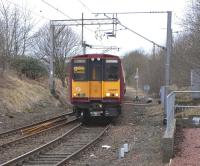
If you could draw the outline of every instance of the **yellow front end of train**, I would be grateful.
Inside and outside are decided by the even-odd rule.
[[[84,98],[89,100],[98,99],[103,100],[101,99],[111,98],[115,99],[116,98],[120,98],[120,82],[119,80],[115,81],[84,81],[86,82],[80,81],[74,81],[73,79],[72,84],[72,98],[80,99],[84,99]]]
[[[100,55],[86,55],[78,56],[72,59],[71,66],[71,102],[78,117],[83,117],[84,120],[91,116],[107,116],[111,117],[116,116],[121,112],[121,102],[123,95],[122,80],[123,82],[121,66],[121,62],[119,58],[115,56],[107,55]]]

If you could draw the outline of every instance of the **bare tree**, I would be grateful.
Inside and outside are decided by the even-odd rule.
[[[184,25],[186,31],[178,36],[175,41],[173,47],[174,47],[172,59],[172,82],[178,86],[180,87],[185,86],[189,86],[190,84],[190,73],[191,69],[195,69],[200,68],[200,55],[199,57],[200,51],[200,44],[199,46],[200,40],[200,0],[196,0],[191,2],[190,6],[188,6],[188,11],[187,9],[186,15],[183,21],[183,27]]]
[[[200,67],[200,10],[200,0],[194,0],[188,8],[185,19],[182,21],[186,31],[178,36],[175,40],[173,46],[173,54],[171,58],[171,83],[177,85],[175,86],[181,87],[190,85],[190,75],[191,69],[199,69]],[[151,92],[159,92],[160,87],[164,82],[164,56],[165,54],[163,50],[159,50],[155,56],[146,56],[144,61],[141,55],[139,62],[136,57],[129,55],[124,57],[125,68],[128,82],[131,80],[135,71],[134,61],[137,62],[137,66],[139,66],[138,63],[143,67],[140,70],[140,85],[149,84],[151,87]]]
[[[80,39],[78,35],[74,32],[73,32],[71,28],[65,26],[63,27],[56,27],[55,30],[54,38],[55,52],[54,58],[55,74],[62,82],[63,87],[65,87],[65,80],[67,72],[66,69],[66,61],[69,56],[72,56],[78,53],[80,53]],[[39,30],[34,36],[33,41],[32,49],[35,55],[36,56],[48,64],[49,64],[49,58],[51,54],[50,32],[50,28],[47,24],[42,27]]]
[[[200,0],[196,0],[190,3],[192,4],[188,7],[188,11],[187,11],[185,20],[183,22],[184,25],[187,32],[187,33],[184,34],[184,40],[188,41],[187,42],[187,45],[185,45],[188,51],[188,57],[189,57],[191,62],[195,64],[196,63],[199,67],[200,57],[199,55],[200,51],[200,44],[199,46],[200,40]]]
[[[146,84],[150,85],[150,92],[154,93],[159,94],[159,91],[162,84],[163,86],[164,80],[164,53],[161,49],[159,52],[154,55],[149,55],[148,58],[148,62],[145,67],[141,74],[142,83],[143,85]]]
[[[126,82],[131,85],[132,84],[134,83],[134,77],[136,73],[136,68],[140,68],[139,69],[140,72],[144,67],[145,62],[146,64],[147,57],[146,59],[144,52],[140,50],[135,50],[137,51],[133,51],[126,55],[125,56],[123,59],[124,69],[126,73]]]
[[[0,33],[1,39],[0,50],[2,74],[4,72],[6,68],[8,68],[11,58],[16,57],[14,56],[24,55],[26,51],[28,48],[28,43],[30,39],[30,35],[32,27],[31,16],[30,18],[30,13],[29,13],[25,11],[24,12],[20,11],[17,7],[13,7],[10,5],[5,5],[1,0],[0,15],[0,23],[1,21],[0,29]]]
[[[151,87],[150,92],[153,93],[157,93],[158,95],[160,88],[160,86],[163,85],[164,79],[164,53],[163,51],[159,51],[155,54],[157,55],[148,55],[141,51],[133,51],[125,56],[123,59],[123,63],[126,75],[126,80],[129,85],[135,86],[136,82],[134,79],[134,77],[136,73],[136,68],[140,69],[139,70],[139,87],[142,89],[144,85],[148,84]]]

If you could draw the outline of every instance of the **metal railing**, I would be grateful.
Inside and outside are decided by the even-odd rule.
[[[166,115],[167,120],[166,133],[169,133],[172,129],[174,122],[175,118],[174,111],[175,113],[175,108],[179,108],[177,107],[184,108],[200,108],[200,105],[194,106],[190,105],[192,106],[176,105],[175,102],[176,98],[176,94],[182,93],[180,94],[186,94],[191,93],[191,95],[194,93],[200,93],[200,91],[175,91],[171,92],[171,93],[167,95],[167,102],[166,109],[167,117]]]
[[[167,111],[166,109],[167,117],[167,123],[166,132],[169,133],[172,128],[172,126],[174,122],[174,116],[175,100],[175,94],[176,93],[172,92],[167,96],[167,103],[166,107]]]

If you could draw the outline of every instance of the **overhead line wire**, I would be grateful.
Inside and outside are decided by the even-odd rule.
[[[130,31],[144,39],[150,42],[159,47],[163,49],[166,49],[166,47],[160,45],[151,40],[144,36],[133,30],[127,26],[123,24],[117,19],[118,20],[118,24],[119,24],[126,29]],[[110,17],[104,13],[104,17],[105,16],[108,18],[112,18]]]
[[[101,12],[99,13],[92,13],[94,14],[98,14],[96,15],[101,14],[150,14],[148,13],[153,14],[166,13],[169,11],[151,11],[147,12],[141,11],[137,11],[139,12],[108,12],[104,13],[106,12],[102,13]]]
[[[35,12],[29,9],[25,9],[32,13],[42,18],[43,19],[50,20],[50,19]],[[20,8],[22,9],[20,10],[24,10],[24,8],[18,4],[15,3],[9,0],[6,1],[14,5],[19,7]]]
[[[72,19],[72,18],[60,10],[49,3],[44,0],[41,0],[41,1],[55,10],[60,13],[64,15],[70,19]]]
[[[68,15],[54,6],[53,5],[49,3],[44,0],[40,0],[44,3],[58,12],[62,14],[70,19],[74,19]],[[93,30],[87,27],[84,27],[87,29],[92,32],[95,32]],[[76,20],[76,22],[77,22],[77,21]]]
[[[167,49],[165,47],[158,44],[144,36],[133,30],[128,27],[120,22],[119,23],[120,25],[130,31],[134,33],[144,39],[150,42],[159,47],[163,49]]]
[[[92,13],[93,11],[84,3],[80,0],[78,0],[82,5],[83,6],[89,11]]]
[[[58,12],[62,14],[70,19],[74,19],[68,15],[54,6],[53,5],[49,3],[44,0],[40,0],[44,3]],[[86,29],[92,32],[96,32],[91,29],[87,27],[85,27]],[[80,3],[84,6],[87,8],[85,4],[81,1],[79,0]],[[103,42],[101,41],[100,41],[101,43]],[[83,3],[81,3],[81,2],[82,2]],[[89,9],[89,8],[88,7],[88,9]],[[77,21],[76,20],[76,22],[77,22]]]

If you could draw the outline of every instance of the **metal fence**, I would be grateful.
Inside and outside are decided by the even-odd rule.
[[[167,117],[167,123],[166,132],[169,133],[172,128],[172,126],[174,122],[174,117],[175,101],[175,94],[176,93],[172,92],[167,96],[167,103],[166,107]]]
[[[199,105],[186,105],[188,106],[184,105],[177,105],[176,102],[176,94],[184,94],[184,95],[188,94],[193,95],[195,93],[200,93],[200,91],[174,91],[169,94],[168,94],[166,103],[167,103],[166,108],[167,118],[166,116],[167,120],[166,132],[168,133],[170,132],[172,128],[174,123],[175,117],[174,113],[176,108],[181,108],[183,110],[195,108],[199,108],[200,110],[200,102]]]

